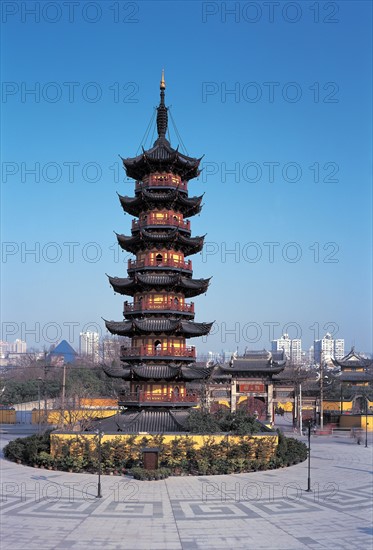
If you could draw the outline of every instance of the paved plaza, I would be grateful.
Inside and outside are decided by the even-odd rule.
[[[160,481],[140,482],[128,477],[102,476],[102,499],[97,498],[97,476],[44,470],[18,465],[1,459],[2,508],[1,517],[1,550],[81,550],[85,549],[124,550],[149,549],[166,550],[251,549],[255,550],[350,549],[369,550],[373,548],[372,509],[372,436],[368,441],[368,449],[347,436],[311,436],[311,492],[307,492],[307,462],[280,470],[221,476],[175,477]],[[15,437],[14,428],[2,426],[2,446]]]

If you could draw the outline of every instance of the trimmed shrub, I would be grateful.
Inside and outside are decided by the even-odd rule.
[[[260,432],[262,428],[261,424],[257,421],[255,416],[249,414],[243,410],[239,410],[235,412],[231,412],[223,409],[220,409],[214,413],[211,413],[196,409],[192,410],[188,418],[187,428],[191,433],[210,434],[217,434],[223,432],[228,432],[233,434],[242,435],[252,434]]]
[[[128,471],[129,475],[133,475],[134,479],[138,480],[147,481],[164,479],[170,476],[171,471],[167,468],[160,468],[156,470],[149,470],[139,467],[135,467]]]
[[[281,432],[278,432],[279,437],[279,441],[276,453],[276,461],[277,467],[284,466],[288,466],[302,462],[307,459],[308,453],[306,444],[293,438],[289,438],[284,436]]]
[[[39,453],[44,452],[50,454],[50,430],[41,435],[32,435],[25,438],[18,438],[8,443],[8,444],[4,449],[4,457],[13,461],[20,461],[25,464],[32,465],[37,463],[37,458]]]

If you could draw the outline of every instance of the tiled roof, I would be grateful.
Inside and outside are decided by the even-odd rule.
[[[173,333],[177,335],[182,335],[186,337],[194,337],[206,335],[210,332],[213,323],[195,323],[191,321],[180,321],[180,319],[150,318],[142,319],[127,320],[119,322],[105,320],[105,324],[110,333],[123,336],[131,336],[137,332],[158,333]]]
[[[354,368],[369,367],[373,365],[373,359],[368,359],[362,356],[355,352],[353,347],[350,352],[340,360],[334,359],[333,360],[334,365],[342,367]]]
[[[187,298],[194,297],[206,291],[209,285],[210,279],[194,279],[182,276],[178,273],[166,274],[152,274],[136,273],[135,278],[126,278],[112,277],[108,276],[111,285],[115,292],[125,295],[133,296],[139,289],[148,288],[146,289],[161,287],[172,289],[176,291],[182,291]]]
[[[199,172],[198,167],[201,159],[192,158],[182,154],[177,150],[173,149],[167,139],[157,139],[153,147],[134,158],[130,158],[122,159],[128,177],[140,180],[147,174],[153,171],[172,171],[173,173],[181,175],[184,179],[188,180],[198,176]]]
[[[136,411],[128,410],[123,413],[100,421],[100,426],[104,433],[114,432],[133,433],[145,432],[152,433],[176,433],[186,431],[184,427],[186,423],[189,412],[184,410],[160,410],[154,411],[145,409],[138,412]]]
[[[181,371],[183,376],[183,379],[187,380],[191,380],[206,379],[211,375],[213,369],[213,365],[212,367],[199,367],[195,365],[191,366],[186,366],[181,367]]]
[[[184,251],[184,256],[197,253],[203,249],[204,236],[191,237],[183,235],[176,227],[170,230],[152,232],[142,229],[133,235],[129,236],[116,233],[119,246],[124,250],[134,253],[141,249],[144,249],[148,245],[154,246],[155,243],[160,243],[172,245],[174,249],[179,249]]]
[[[129,365],[125,364],[118,365],[114,365],[112,366],[103,364],[102,367],[104,371],[109,377],[114,378],[118,378],[129,379],[131,374],[131,369]]]
[[[179,375],[180,371],[180,367],[172,367],[168,365],[141,365],[135,366],[132,369],[133,374],[138,378],[147,379],[156,379],[160,380],[173,379]]]
[[[140,212],[150,207],[157,207],[162,206],[166,208],[177,208],[185,217],[189,217],[199,213],[201,209],[202,195],[198,197],[185,197],[181,191],[175,189],[165,192],[151,191],[146,189],[142,189],[135,197],[131,197],[118,195],[123,210],[128,213],[135,216],[139,216]]]

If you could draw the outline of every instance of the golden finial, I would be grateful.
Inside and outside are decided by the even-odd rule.
[[[166,84],[164,78],[164,69],[162,69],[162,74],[161,78],[160,87],[161,90],[165,90],[166,86]]]

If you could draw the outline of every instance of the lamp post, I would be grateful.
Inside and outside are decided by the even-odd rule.
[[[299,432],[301,436],[303,432],[303,425],[302,406],[302,384],[300,381],[299,386]]]
[[[308,422],[308,477],[307,492],[311,492],[311,457],[310,453],[311,447],[310,448],[311,442],[311,418]]]
[[[40,384],[42,380],[42,379],[40,376],[37,380],[38,386],[38,433],[40,436],[41,428],[40,424],[41,406],[41,399]]]
[[[65,403],[66,383],[66,365],[64,361],[63,368],[62,386],[61,403],[61,409],[60,420],[62,430],[64,428],[65,418]]]
[[[321,350],[320,371],[320,430],[323,430],[324,424],[323,419],[324,413],[323,409],[324,409],[323,397],[324,387],[324,379],[323,358],[323,353]]]
[[[365,393],[365,448],[369,447],[368,446],[368,397]]]
[[[101,431],[100,427],[96,432],[96,433],[98,437],[98,481],[97,494],[96,498],[102,498],[101,485],[101,462],[102,458],[101,453],[101,442],[102,436],[105,434]]]

